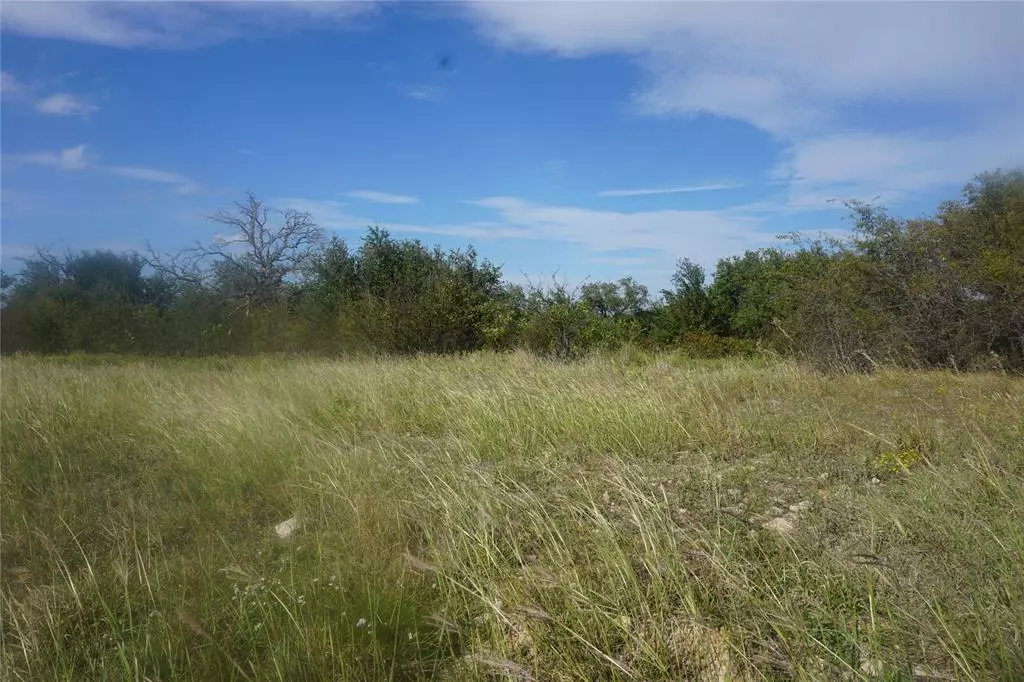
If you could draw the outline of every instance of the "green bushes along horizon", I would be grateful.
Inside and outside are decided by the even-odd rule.
[[[444,354],[484,349],[523,349],[564,360],[629,345],[648,350],[675,346],[698,357],[745,355],[768,350],[827,367],[869,368],[881,366],[1024,369],[1024,170],[985,173],[966,186],[961,200],[942,203],[932,217],[897,219],[881,208],[861,203],[848,203],[854,222],[850,235],[842,239],[789,235],[786,247],[762,249],[720,260],[712,276],[686,258],[680,260],[670,288],[655,295],[632,278],[578,285],[523,286],[502,280],[501,268],[479,257],[474,249],[442,251],[371,226],[356,248],[335,237],[327,240],[308,213],[272,211],[253,195],[211,218],[237,235],[171,254],[88,251],[61,257],[42,252],[24,261],[20,273],[4,275],[0,343],[3,352],[181,355],[292,353]]]

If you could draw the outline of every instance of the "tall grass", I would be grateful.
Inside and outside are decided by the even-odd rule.
[[[400,360],[217,359],[190,361],[3,359],[1,513],[3,669],[10,679],[634,679],[1020,679],[1024,663],[1024,381],[997,374],[883,372],[870,376],[820,376],[779,361],[676,362],[673,358],[602,357],[567,366],[515,354]],[[274,534],[274,525],[294,516],[299,528],[287,539]]]

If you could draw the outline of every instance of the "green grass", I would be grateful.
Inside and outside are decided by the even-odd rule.
[[[1024,666],[1024,380],[996,374],[884,372],[869,376],[820,376],[786,363],[761,360],[709,362],[618,356],[562,366],[515,354],[400,360],[215,359],[190,361],[6,358],[2,362],[2,657],[3,678],[15,680],[146,679],[539,679],[915,679],[1020,679]],[[295,515],[301,526],[288,540],[276,537],[273,526]],[[780,514],[793,530],[785,535],[761,526]]]

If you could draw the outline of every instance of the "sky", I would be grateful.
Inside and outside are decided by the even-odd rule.
[[[308,210],[322,227],[354,244],[372,223],[396,235],[450,248],[473,245],[513,280],[609,281],[629,274],[657,289],[667,285],[678,259],[685,257],[712,268],[717,259],[780,243],[776,235],[793,231],[836,233],[848,229],[844,199],[874,200],[907,217],[930,213],[979,172],[1024,164],[1024,2],[524,2],[466,2],[3,2],[0,44],[2,75],[0,247],[7,270],[39,246],[59,252],[84,249],[173,249],[213,238],[218,229],[204,217],[251,192],[274,207]]]

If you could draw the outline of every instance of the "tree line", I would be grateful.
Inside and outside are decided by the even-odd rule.
[[[783,245],[720,260],[712,274],[685,258],[679,261],[669,289],[654,294],[633,278],[580,284],[521,285],[503,280],[501,269],[470,248],[444,251],[370,227],[355,247],[336,237],[327,238],[307,212],[274,210],[252,195],[211,217],[227,234],[171,254],[88,251],[57,256],[44,251],[22,261],[20,272],[2,275],[1,352],[192,355],[288,352],[331,354],[367,352],[393,354],[442,353],[523,348],[556,359],[574,359],[595,350],[676,348],[691,355],[709,357],[773,352],[794,356],[823,367],[869,368],[880,365],[1024,370],[1024,170],[981,174],[966,186],[959,200],[943,202],[932,216],[901,219],[870,203],[849,203],[853,227],[845,239],[786,235]]]

